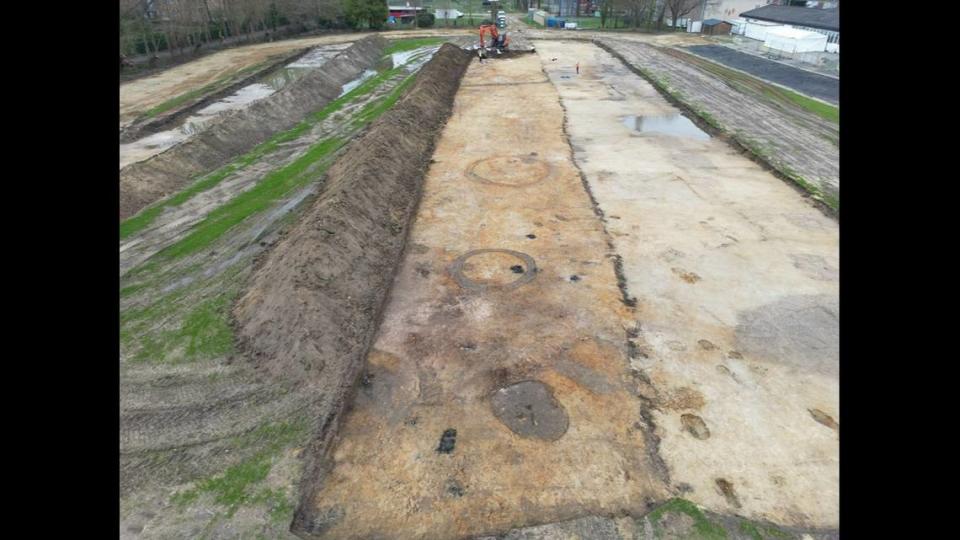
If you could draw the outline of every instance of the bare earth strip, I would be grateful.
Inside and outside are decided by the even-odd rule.
[[[767,156],[772,165],[779,169],[794,172],[831,196],[839,199],[839,148],[835,142],[838,129],[812,114],[798,109],[782,107],[766,99],[737,89],[717,76],[706,72],[683,60],[649,44],[618,39],[603,38],[596,41],[621,55],[631,65],[664,82],[675,92],[679,92],[684,102],[711,115],[723,129]]]
[[[669,467],[671,484],[685,497],[708,508],[792,526],[834,528],[838,525],[839,421],[838,385],[839,245],[838,225],[804,200],[800,194],[722,142],[637,132],[622,123],[625,115],[660,116],[678,113],[653,87],[604,50],[587,43],[541,41],[537,47],[545,69],[558,88],[567,116],[567,131],[579,165],[606,219],[606,226],[621,257],[629,295],[637,299],[637,329],[633,365],[651,383],[644,392],[656,405],[655,419],[661,455]],[[562,54],[566,61],[550,61]]]
[[[563,112],[555,89],[546,78],[535,54],[472,64],[464,77],[451,117],[434,154],[417,219],[369,360],[369,373],[342,428],[332,470],[307,504],[314,507],[307,534],[333,538],[458,538],[594,513],[643,512],[667,495],[652,441],[647,437],[642,408],[628,364],[626,336],[630,311],[622,302],[606,236],[582,184],[563,134]]]

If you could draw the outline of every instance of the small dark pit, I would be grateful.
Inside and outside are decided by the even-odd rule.
[[[459,481],[455,480],[450,480],[447,485],[447,492],[451,495],[458,498],[464,496],[464,489],[462,485]]]
[[[534,234],[528,234],[525,236],[529,239],[535,239],[536,237],[536,235]]]
[[[580,280],[581,278],[577,275],[573,275],[569,277],[570,281],[574,281],[575,282]]]
[[[523,266],[519,265],[514,265],[510,267],[510,269],[513,273],[520,274],[524,273],[524,269]]]
[[[451,428],[444,431],[441,437],[437,452],[449,454],[453,452],[455,446],[457,433],[456,429]]]

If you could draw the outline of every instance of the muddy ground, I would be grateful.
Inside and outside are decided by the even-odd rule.
[[[603,48],[586,42],[536,41],[537,52],[482,62],[455,48],[420,47],[399,67],[388,54],[377,62],[377,76],[309,113],[298,128],[273,134],[281,143],[237,156],[236,167],[212,169],[121,223],[121,538],[215,537],[324,538],[553,538],[835,538],[838,525],[838,225],[802,194],[687,118],[645,78]],[[624,56],[671,55],[632,38],[615,43]],[[795,121],[796,112],[771,107],[764,125]],[[731,96],[710,94],[712,71],[686,63],[707,81],[702,92],[722,104]]]
[[[408,537],[441,538],[466,537],[590,513],[613,512],[628,508],[638,513],[666,494],[654,442],[646,436],[643,403],[634,393],[635,380],[630,376],[624,327],[627,317],[602,225],[582,184],[563,134],[564,115],[555,89],[542,71],[538,56],[526,55],[471,65],[461,85],[450,120],[436,149],[407,253],[395,281],[388,306],[368,361],[368,374],[341,431],[332,470],[309,500],[312,535],[335,538]],[[498,416],[491,407],[499,392],[504,410]]]
[[[120,128],[125,127],[152,108],[177,97],[230,79],[253,67],[274,61],[298,50],[325,44],[352,42],[369,35],[369,33],[339,34],[286,40],[227,49],[148,77],[120,84]],[[468,34],[468,29],[438,29],[434,30],[402,31],[378,33],[385,38],[406,39],[419,37],[452,36]]]
[[[579,43],[539,42],[538,55],[470,65],[425,183],[423,200],[362,383],[333,450],[333,467],[304,504],[305,536],[337,538],[399,537],[460,538],[592,515],[643,515],[672,496],[683,496],[713,511],[812,530],[837,528],[837,432],[816,418],[837,418],[836,225],[792,189],[722,142],[633,133],[622,121],[626,114],[661,116],[678,113],[650,85],[597,46]]]
[[[305,445],[311,440],[321,404],[318,393],[303,379],[267,377],[237,349],[230,318],[231,305],[246,283],[257,257],[284,237],[297,216],[323,193],[327,170],[355,135],[363,132],[412,86],[418,69],[438,48],[434,45],[411,50],[401,65],[391,67],[391,55],[383,57],[378,74],[304,119],[304,128],[276,134],[284,143],[243,155],[239,167],[215,171],[156,207],[152,207],[121,223],[120,263],[121,277],[121,429],[120,438],[121,538],[232,537],[245,536],[286,537],[296,503]]]
[[[120,173],[120,219],[124,220],[155,201],[178,191],[199,175],[226,165],[236,157],[267,141],[273,134],[291,129],[312,111],[319,110],[342,93],[343,86],[373,67],[378,63],[388,42],[382,38],[373,34],[356,42],[325,63],[323,68],[307,75],[302,79],[263,99],[256,101],[246,109],[230,112],[212,121],[212,125],[200,133],[152,157],[123,168]]]
[[[669,466],[671,483],[688,498],[712,509],[795,526],[835,527],[838,521],[838,431],[825,426],[811,410],[839,421],[838,381],[839,331],[839,239],[837,223],[801,199],[795,191],[721,141],[636,130],[624,117],[662,118],[679,112],[644,80],[603,49],[586,43],[539,42],[538,50],[565,106],[568,137],[620,257],[628,294],[637,300],[635,347],[631,363],[651,384],[643,391],[657,405],[653,416],[660,439],[660,455]],[[566,62],[547,60],[565,54]]]
[[[839,124],[823,118],[803,108],[791,104],[788,99],[777,97],[775,91],[760,84],[758,80],[719,70],[717,65],[676,49],[619,39],[603,38],[595,42],[619,56],[622,60],[662,86],[668,93],[722,131],[727,133],[780,171],[794,178],[838,210],[839,206]]]

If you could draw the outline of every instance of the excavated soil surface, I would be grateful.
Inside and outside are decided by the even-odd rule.
[[[418,204],[423,177],[435,142],[451,110],[451,102],[471,56],[450,44],[443,46],[418,76],[411,90],[360,139],[355,142],[328,171],[325,189],[299,223],[261,264],[235,308],[237,335],[246,356],[269,376],[311,382],[321,404],[314,443],[308,454],[305,490],[311,493],[324,465],[324,453],[361,370],[407,236],[408,224]],[[298,513],[295,528],[304,526],[302,515]]]
[[[340,95],[343,86],[379,61],[387,41],[375,35],[360,40],[328,62],[323,69],[310,74],[270,96],[252,104],[249,108],[226,115],[205,131],[155,156],[124,168],[120,174],[120,220],[128,218],[150,203],[178,190],[199,175],[221,166],[267,139],[275,133],[291,128],[306,116]]]
[[[804,109],[767,97],[773,87],[751,77],[728,73],[720,77],[709,70],[720,66],[679,50],[615,38],[602,38],[594,41],[633,68],[667,85],[674,95],[680,95],[685,105],[708,114],[720,128],[782,173],[797,175],[828,196],[839,201],[839,125],[824,119]]]
[[[433,155],[407,251],[400,266],[355,399],[330,452],[331,469],[313,473],[293,528],[303,538],[461,538],[593,513],[641,512],[666,494],[664,472],[655,458],[657,440],[629,367],[627,332],[631,310],[622,300],[614,260],[602,224],[583,185],[563,133],[563,108],[535,53],[487,62],[472,61],[456,96],[453,112]],[[305,319],[291,329],[290,346],[318,340],[303,333],[339,323]],[[360,289],[336,293],[359,301]],[[318,260],[315,272],[328,276]],[[338,332],[357,335],[350,326]]]

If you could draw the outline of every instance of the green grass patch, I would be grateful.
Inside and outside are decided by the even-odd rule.
[[[342,139],[333,137],[324,140],[313,146],[304,154],[292,163],[268,174],[255,187],[238,195],[224,205],[214,210],[202,221],[196,225],[188,235],[176,243],[160,251],[157,256],[164,259],[180,258],[196,252],[212,243],[225,232],[251,215],[263,210],[294,189],[302,186],[322,171],[313,171],[314,174],[304,174],[312,170],[312,166],[337,150],[346,142]]]
[[[655,535],[660,538],[662,534],[661,527],[659,523],[663,516],[668,513],[682,513],[687,515],[693,519],[698,539],[707,540],[718,540],[727,538],[727,533],[722,527],[711,523],[697,506],[691,502],[680,498],[675,498],[670,500],[649,514],[648,518],[654,528]]]
[[[756,526],[752,523],[748,521],[741,521],[740,526],[740,531],[750,536],[751,540],[764,540],[762,535]]]
[[[121,333],[121,340],[129,342],[138,335],[140,347],[131,359],[132,362],[171,363],[179,363],[221,357],[232,352],[234,344],[233,332],[228,322],[228,311],[237,291],[232,289],[220,294],[211,299],[195,304],[176,328],[155,333],[134,333],[132,327],[125,328]],[[156,308],[143,311],[138,325],[142,328],[163,315],[171,315],[177,308],[177,304],[161,302]]]
[[[148,207],[120,224],[120,240],[124,239],[150,226],[162,213],[165,207],[181,205],[199,193],[206,191],[214,187],[230,175],[241,170],[277,149],[279,145],[296,139],[308,131],[315,125],[341,109],[346,105],[371,92],[403,69],[399,67],[385,70],[377,75],[365,81],[346,94],[332,101],[289,130],[276,134],[230,163],[202,177],[190,186],[172,197]],[[443,41],[438,38],[398,40],[404,42]]]
[[[447,41],[443,38],[436,38],[429,37],[425,38],[421,38],[401,39],[393,41],[385,48],[384,53],[386,55],[391,55],[395,53],[404,52],[418,48],[436,45],[445,41]]]
[[[120,289],[120,297],[125,298],[131,296],[147,287],[147,284],[143,283],[124,287]]]
[[[172,197],[147,209],[123,222],[120,227],[120,238],[123,239],[151,225],[162,212],[164,207],[180,205],[199,193],[213,188],[229,175],[246,167],[275,150],[280,144],[294,140],[348,104],[373,91],[390,78],[401,72],[403,68],[390,68],[367,80],[346,94],[329,103],[322,109],[313,113],[305,120],[289,130],[275,135],[268,140],[229,164],[203,177],[191,186]],[[258,199],[267,192],[275,192],[261,187],[268,179],[277,184],[285,185],[284,179],[297,174],[301,169],[343,145],[343,140],[332,138],[318,144],[291,165],[269,174],[253,190],[243,193],[225,206],[213,211],[196,229],[191,235],[164,251],[165,255],[177,257],[195,250],[191,245],[198,240],[200,246],[208,244],[211,235],[218,235],[239,221],[225,217],[229,214],[240,217],[234,210],[246,206],[237,203],[237,199]],[[410,77],[383,102],[368,104],[360,114],[362,118],[359,125],[369,122],[395,103],[399,96],[398,90],[405,89],[412,77]],[[201,234],[200,229],[214,222],[220,225]],[[227,211],[230,206],[238,207]],[[258,209],[264,205],[256,205]]]
[[[228,517],[232,517],[241,506],[267,503],[270,507],[270,517],[278,521],[293,513],[293,504],[283,492],[267,488],[256,490],[257,485],[267,478],[279,453],[287,447],[304,439],[306,432],[306,422],[299,421],[288,423],[274,423],[264,425],[250,433],[237,438],[235,442],[239,448],[246,448],[253,444],[264,444],[262,448],[252,456],[228,468],[222,473],[197,482],[193,488],[176,494],[171,498],[171,502],[181,507],[191,504],[204,494],[210,494],[216,503],[226,507]]]
[[[359,113],[355,121],[356,125],[361,126],[374,120],[395,104],[415,79],[415,75],[408,75],[400,84],[396,86],[386,98],[367,104]]]
[[[773,90],[765,91],[768,95],[774,92],[800,107],[815,114],[828,121],[839,124],[840,119],[839,108],[805,96],[792,91],[780,88]]]
[[[531,18],[521,17],[519,20],[528,26],[534,28],[540,29],[544,29],[547,27],[537,22]]]

